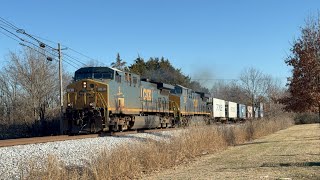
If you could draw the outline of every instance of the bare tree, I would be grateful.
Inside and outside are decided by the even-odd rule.
[[[0,78],[1,87],[0,85],[1,99],[1,116],[2,124],[10,124],[14,123],[15,118],[13,118],[14,113],[13,113],[17,108],[18,105],[17,100],[18,102],[17,91],[18,87],[17,78],[16,76],[12,77],[11,77],[6,73],[1,73]]]
[[[252,106],[255,107],[258,102],[261,102],[266,95],[272,83],[272,79],[270,75],[265,75],[259,70],[251,67],[251,68],[244,69],[240,75],[241,86],[245,92],[247,98],[251,100],[250,101]],[[253,117],[255,117],[255,113],[253,109]]]
[[[217,81],[213,86],[211,90],[211,93],[214,97],[227,100],[230,101],[247,104],[247,99],[244,95],[244,91],[239,85],[237,82],[238,81],[233,81],[229,82]]]
[[[4,75],[0,79],[5,85],[2,90],[6,92],[6,97],[10,98],[8,102],[9,106],[7,109],[9,114],[12,114],[10,110],[14,110],[15,117],[12,118],[23,120],[26,123],[30,123],[36,120],[45,121],[46,110],[50,101],[56,101],[58,96],[58,78],[56,74],[57,70],[57,63],[47,61],[45,56],[32,50],[27,49],[22,54],[10,53],[10,60],[8,65],[4,69]]]

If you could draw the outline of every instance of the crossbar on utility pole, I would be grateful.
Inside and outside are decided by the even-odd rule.
[[[64,133],[63,132],[63,88],[62,71],[62,56],[60,43],[58,43],[58,49],[59,65],[59,73],[60,89],[60,134]]]

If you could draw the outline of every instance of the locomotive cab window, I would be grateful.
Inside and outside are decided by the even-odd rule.
[[[128,73],[125,73],[125,81],[128,82],[129,82],[129,77]]]
[[[117,71],[116,74],[115,78],[116,82],[121,83],[121,76]]]
[[[133,84],[135,88],[138,82],[137,81],[137,77],[133,77]]]
[[[102,79],[102,73],[95,73],[94,76],[95,79]]]
[[[94,73],[94,78],[97,79],[113,79],[113,77],[112,73]]]

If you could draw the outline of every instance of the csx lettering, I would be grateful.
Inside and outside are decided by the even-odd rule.
[[[152,99],[152,90],[150,89],[143,89],[143,99],[147,101],[151,101]]]

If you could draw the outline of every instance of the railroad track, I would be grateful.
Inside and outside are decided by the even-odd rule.
[[[12,139],[0,140],[0,147],[6,147],[20,145],[35,144],[40,143],[53,142],[58,141],[73,140],[89,138],[94,138],[99,137],[110,136],[119,137],[129,135],[131,134],[144,133],[159,132],[164,131],[177,130],[174,128],[169,128],[167,129],[158,129],[138,130],[133,131],[115,132],[111,132],[96,134],[80,135],[70,136],[66,135],[50,136],[40,137],[24,138]]]
[[[33,144],[50,142],[59,141],[72,140],[88,138],[92,138],[99,137],[99,134],[90,134],[88,135],[70,136],[66,135],[50,136],[40,137],[24,138],[12,139],[0,140],[0,147],[4,147],[20,145]]]

